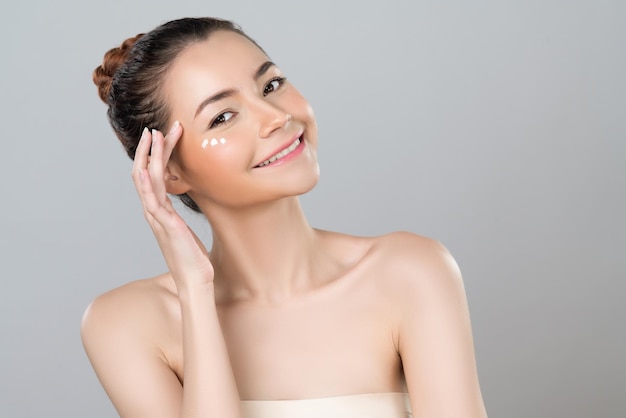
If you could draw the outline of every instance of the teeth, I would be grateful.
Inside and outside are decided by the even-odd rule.
[[[271,163],[287,155],[293,151],[301,142],[300,138],[297,138],[290,146],[283,150],[279,152],[275,155],[266,160],[257,166],[262,167]]]

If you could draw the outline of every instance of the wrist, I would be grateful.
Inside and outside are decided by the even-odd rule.
[[[190,282],[178,282],[176,283],[178,295],[181,301],[189,301],[198,298],[214,297],[215,290],[213,282],[198,282],[192,281]]]

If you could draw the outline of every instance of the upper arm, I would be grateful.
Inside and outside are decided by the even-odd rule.
[[[168,418],[180,416],[182,400],[182,387],[176,375],[168,365],[150,333],[151,328],[134,304],[122,295],[112,293],[103,295],[93,301],[85,313],[81,329],[81,335],[86,352],[100,381],[121,417],[126,418]]]
[[[455,261],[445,248],[435,241],[413,236],[403,236],[400,253],[404,259],[399,262],[395,277],[400,277],[395,284],[396,298],[399,302],[399,311],[397,342],[415,418],[427,417],[445,418],[486,417],[478,381],[469,314],[461,274]]]

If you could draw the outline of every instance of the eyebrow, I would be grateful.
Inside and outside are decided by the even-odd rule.
[[[203,100],[199,105],[195,113],[194,118],[198,116],[206,106],[210,104],[229,97],[235,94],[235,89],[228,89],[219,92]],[[265,74],[271,67],[276,65],[270,61],[266,61],[260,66],[254,74],[253,79],[257,80]]]
[[[224,90],[217,93],[207,98],[200,103],[195,113],[194,118],[198,116],[205,107],[210,104],[229,97],[235,94],[235,90],[231,89],[227,89],[229,90]]]
[[[269,69],[270,68],[275,65],[274,63],[270,61],[266,61],[259,67],[254,76],[254,79],[257,80],[265,74]]]

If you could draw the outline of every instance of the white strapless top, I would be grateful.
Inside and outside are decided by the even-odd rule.
[[[404,393],[373,393],[369,394],[363,394],[311,399],[295,400],[279,400],[263,401],[251,400],[241,401],[242,410],[244,418],[408,418],[412,418],[408,394]]]

